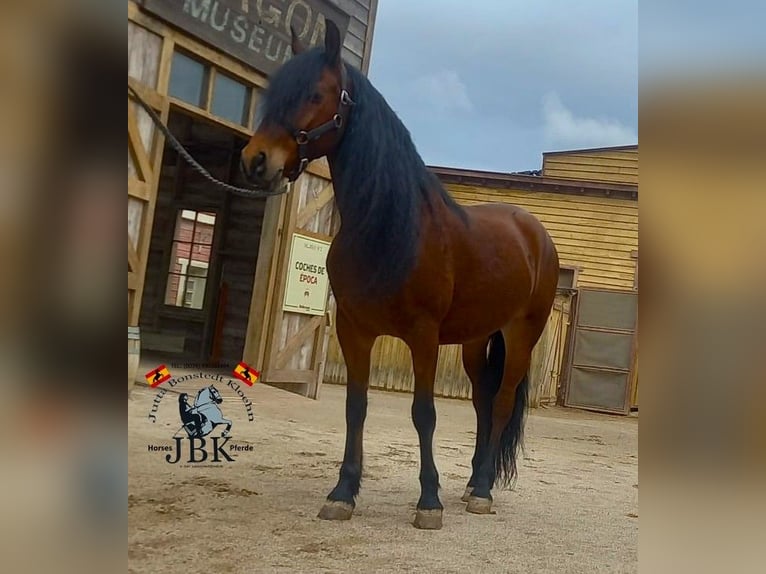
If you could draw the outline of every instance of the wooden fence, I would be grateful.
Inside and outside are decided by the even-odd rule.
[[[530,404],[535,407],[541,404],[555,404],[557,395],[563,356],[569,320],[570,298],[565,295],[558,295],[545,330],[533,352],[530,370]],[[401,340],[386,336],[378,339],[373,347],[370,386],[379,389],[408,392],[414,391],[414,379],[409,349]],[[435,384],[435,394],[442,397],[471,399],[471,384],[462,367],[461,350],[460,345],[447,345],[440,348]],[[324,382],[332,384],[346,384],[346,369],[334,329],[332,329],[327,352],[324,376]]]

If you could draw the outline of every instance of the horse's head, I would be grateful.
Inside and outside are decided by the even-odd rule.
[[[213,384],[207,387],[209,392],[210,400],[215,403],[219,404],[223,402],[222,396],[218,390]]]
[[[339,144],[353,102],[350,97],[347,74],[341,59],[341,37],[337,26],[327,19],[324,46],[304,51],[292,28],[292,48],[294,56],[275,72],[258,105],[255,132],[241,154],[241,168],[248,180],[261,187],[272,190],[279,186],[283,177],[293,182],[302,172],[310,161],[329,154]]]
[[[186,403],[188,398],[188,395],[185,393],[181,393],[179,396],[179,403]]]

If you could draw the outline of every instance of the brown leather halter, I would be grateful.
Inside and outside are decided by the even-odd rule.
[[[299,162],[297,168],[287,176],[288,180],[292,182],[296,180],[303,172],[306,168],[309,162],[316,158],[317,156],[312,157],[309,153],[309,147],[312,142],[317,140],[330,131],[343,129],[347,122],[347,114],[350,109],[355,103],[349,93],[347,83],[347,74],[345,65],[341,64],[341,89],[336,113],[332,117],[331,119],[316,127],[308,131],[301,129],[293,129],[291,130],[298,147],[298,158]]]

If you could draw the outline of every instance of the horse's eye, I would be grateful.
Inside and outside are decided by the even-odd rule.
[[[318,92],[314,92],[310,98],[310,102],[313,104],[317,104],[321,103],[322,99],[322,95]]]

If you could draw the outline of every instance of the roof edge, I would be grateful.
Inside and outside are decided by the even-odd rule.
[[[467,184],[476,184],[486,187],[524,190],[538,192],[609,197],[637,200],[638,196],[638,185],[605,183],[577,180],[572,180],[548,177],[452,168],[439,166],[428,166],[428,169],[438,176],[442,183]]]
[[[590,148],[586,148],[569,150],[562,150],[543,152],[542,156],[551,155],[556,155],[573,154],[594,152],[613,151],[638,150],[638,143],[634,144],[619,146],[614,146]]]

